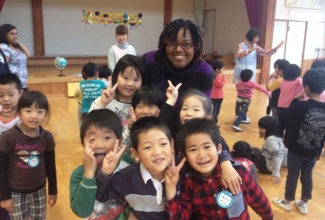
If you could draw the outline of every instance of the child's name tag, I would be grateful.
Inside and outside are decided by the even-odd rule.
[[[231,206],[233,203],[233,198],[232,194],[228,191],[222,191],[218,193],[216,200],[217,204],[222,208],[227,208],[231,207]]]
[[[38,156],[30,156],[28,159],[28,165],[33,168],[37,167],[39,163],[39,159],[40,160]]]

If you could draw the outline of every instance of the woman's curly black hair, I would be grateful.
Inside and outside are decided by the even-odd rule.
[[[194,55],[193,60],[197,60],[201,59],[201,57],[203,50],[203,41],[202,34],[198,26],[191,21],[189,20],[179,19],[177,19],[166,25],[159,38],[158,49],[158,53],[161,55],[165,53],[166,49],[168,43],[176,41],[179,30],[183,28],[183,36],[185,36],[186,32],[186,30],[189,30],[191,34],[193,46],[194,48]]]

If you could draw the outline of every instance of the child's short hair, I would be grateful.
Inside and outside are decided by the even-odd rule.
[[[156,117],[151,116],[149,117],[144,117],[137,120],[132,126],[130,132],[130,137],[133,149],[138,150],[139,140],[139,135],[153,129],[158,129],[162,131],[167,137],[170,142],[172,138],[170,130],[168,126],[165,122],[160,119]]]
[[[266,133],[265,134],[265,139],[269,137],[270,136],[274,135],[275,136],[280,137],[280,132],[278,122],[274,117],[269,116],[265,116],[261,118],[260,118],[258,122],[258,127],[264,129],[265,129]]]
[[[181,106],[183,106],[184,101],[189,97],[194,96],[198,97],[201,101],[203,105],[203,106],[206,116],[210,116],[212,114],[213,110],[213,105],[211,99],[204,93],[196,89],[190,89],[186,91],[182,99]]]
[[[145,85],[143,86],[137,90],[132,98],[132,102],[131,104],[133,108],[134,110],[140,102],[142,102],[147,105],[156,105],[160,110],[164,103],[163,94],[159,88],[155,86],[151,85]]]
[[[284,68],[283,71],[283,79],[289,81],[293,81],[299,77],[301,73],[301,69],[298,65],[294,64],[290,64]]]
[[[240,75],[241,81],[246,82],[247,82],[251,79],[253,75],[253,71],[249,69],[245,69],[241,71]]]
[[[15,85],[16,89],[19,91],[23,90],[22,89],[22,87],[21,82],[19,78],[16,74],[8,73],[4,73],[0,74],[0,85],[16,84]]]
[[[126,68],[130,67],[134,69],[139,77],[140,75],[143,81],[145,73],[145,67],[143,61],[139,58],[133,55],[127,54],[120,58],[119,60],[116,64],[116,65],[113,71],[112,78],[112,85],[115,85],[119,74],[124,72]]]
[[[95,76],[98,72],[98,68],[97,64],[90,62],[89,62],[85,64],[82,69],[82,73],[86,76],[85,77],[89,78],[88,77],[90,78]]]
[[[98,76],[99,78],[103,78],[107,79],[108,77],[112,75],[112,71],[107,65],[103,65],[99,67],[98,70]]]
[[[124,35],[124,34],[128,35],[128,28],[124,25],[118,25],[116,28],[116,35]]]
[[[325,60],[316,60],[312,63],[311,67],[312,69],[315,68],[320,67],[324,67],[325,69]]]
[[[277,64],[279,70],[283,70],[289,65],[290,65],[289,61],[288,61],[284,59],[279,59],[274,63],[274,67],[275,69]]]
[[[212,140],[216,147],[221,143],[220,134],[219,130],[213,121],[205,118],[195,118],[190,120],[183,124],[177,134],[176,143],[178,144],[176,145],[185,156],[186,156],[186,145],[185,147],[186,138],[191,135],[198,134],[206,134],[210,136]]]
[[[251,148],[250,144],[244,141],[237,141],[233,146],[233,148],[232,153],[231,153],[233,157],[240,158],[245,158],[250,160],[251,158]]]
[[[224,67],[224,63],[222,61],[218,60],[217,60],[213,62],[211,66],[212,66],[213,70],[219,69],[217,70],[219,70],[223,68]]]
[[[80,129],[80,139],[82,144],[84,145],[83,140],[86,134],[88,128],[93,125],[97,128],[101,129],[106,128],[114,132],[118,140],[119,139],[120,139],[122,135],[123,128],[122,123],[120,119],[114,112],[110,110],[105,108],[106,109],[99,109],[93,110],[87,114],[86,115],[83,119],[82,122]]]
[[[325,89],[325,68],[319,67],[318,68],[314,68],[309,70],[304,74],[303,79],[303,86],[308,86],[310,92],[312,93],[321,94]]]
[[[42,92],[38,91],[34,91],[28,90],[30,91],[25,91],[21,97],[20,98],[17,105],[17,112],[19,113],[22,109],[23,108],[28,108],[32,106],[35,102],[37,108],[44,109],[46,110],[46,116],[48,120],[50,116],[50,107],[48,101],[46,97]]]
[[[261,31],[259,29],[255,28],[251,28],[246,34],[246,38],[249,42],[253,42],[253,41],[256,36],[260,37],[261,35]]]

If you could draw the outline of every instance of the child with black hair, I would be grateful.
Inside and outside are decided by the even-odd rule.
[[[212,121],[213,119],[217,125],[218,122],[218,115],[219,115],[224,96],[223,92],[223,88],[226,83],[226,78],[224,74],[223,75],[224,64],[222,61],[218,60],[214,62],[213,62],[211,66],[216,73],[216,76],[213,82],[213,84],[212,91],[210,96],[213,106],[213,110]],[[220,126],[218,126],[219,128],[220,130]]]
[[[80,128],[80,139],[81,143],[84,148],[82,159],[83,165],[81,165],[72,172],[70,179],[70,206],[73,212],[78,216],[89,220],[102,219],[125,219],[125,215],[124,211],[128,204],[115,200],[110,200],[105,203],[101,203],[94,199],[97,191],[95,176],[102,165],[104,158],[107,154],[118,146],[121,139],[122,131],[122,125],[119,117],[113,112],[107,109],[100,109],[89,112],[84,118]],[[116,172],[134,163],[133,159],[127,155],[122,155],[114,172]]]
[[[245,69],[241,71],[240,76],[241,80],[236,84],[237,93],[236,110],[235,108],[236,113],[236,117],[235,121],[232,126],[233,130],[236,131],[242,131],[242,129],[238,126],[242,123],[249,123],[242,120],[247,119],[247,113],[253,94],[253,89],[255,89],[261,92],[262,92],[268,96],[270,96],[270,92],[269,92],[264,88],[253,81],[251,81],[251,79],[253,75],[253,71],[249,69]]]
[[[103,65],[99,67],[98,70],[98,78],[102,80],[102,82],[103,80],[106,86],[107,86],[109,81],[109,77],[112,75],[112,71],[107,65]]]
[[[280,136],[283,137],[285,128],[286,126],[286,113],[287,109],[292,101],[296,96],[301,94],[304,90],[302,82],[302,78],[300,76],[301,72],[301,68],[298,65],[294,64],[289,64],[283,71],[283,79],[280,85],[280,93],[278,103],[278,117],[280,133]]]
[[[292,101],[287,111],[286,118],[286,131],[284,137],[284,141],[285,145],[288,149],[288,156],[287,160],[288,170],[285,191],[285,199],[274,198],[272,203],[287,211],[291,211],[291,201],[295,200],[295,196],[299,175],[301,180],[302,190],[300,200],[296,200],[295,204],[301,214],[307,214],[308,210],[307,208],[308,202],[312,197],[313,181],[312,177],[313,169],[323,150],[325,137],[325,104],[320,98],[320,94],[325,90],[325,76],[323,70],[319,68],[307,70],[303,77],[303,84],[304,90],[307,96],[310,97],[307,101],[299,101],[297,98],[301,99],[301,96],[299,96]]]
[[[311,67],[312,69],[317,68],[325,68],[325,60],[316,60],[312,63]],[[325,101],[325,89],[321,94],[321,99],[324,103]],[[325,72],[323,72],[324,73],[325,75]]]
[[[82,75],[83,75],[85,79],[80,82],[80,88],[82,95],[82,118],[87,114],[93,101],[98,97],[101,95],[102,89],[103,91],[106,87],[105,83],[101,80],[97,79],[98,77],[98,67],[95,63],[89,62],[84,65],[82,69]]]
[[[268,81],[268,82],[266,85],[266,89],[270,91],[271,91],[271,98],[270,103],[272,111],[272,117],[274,117],[277,121],[278,119],[278,101],[280,93],[280,85],[283,79],[283,70],[290,64],[287,60],[283,59],[279,59],[275,61],[274,65],[274,69],[275,69],[274,73],[270,74]]]
[[[231,153],[232,158],[236,161],[240,162],[243,166],[252,173],[255,178],[256,181],[258,181],[258,178],[255,164],[252,161],[252,156],[251,147],[247,142],[243,141],[237,141],[233,146]]]
[[[220,135],[219,131],[214,122],[208,119],[196,118],[185,123],[181,128],[177,136],[177,144],[180,148],[181,152],[185,155],[186,160],[192,169],[181,182],[180,193],[177,193],[177,184],[180,178],[179,172],[183,166],[183,162],[176,166],[173,162],[165,172],[166,204],[165,206],[166,214],[170,220],[189,219],[250,219],[247,204],[259,215],[264,219],[273,219],[273,215],[269,200],[250,172],[243,166],[239,163],[235,163],[233,166],[237,173],[242,177],[243,181],[240,186],[241,191],[233,195],[228,191],[224,189],[221,179],[221,173],[220,166],[218,162],[221,150]]]

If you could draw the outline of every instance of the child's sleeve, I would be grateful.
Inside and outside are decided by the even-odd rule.
[[[55,144],[53,136],[51,133],[48,133],[47,136],[47,144],[45,154],[45,164],[46,172],[48,183],[48,194],[51,195],[56,195],[58,191],[57,190],[57,178],[56,171],[55,156],[55,152],[54,147],[55,149]]]
[[[96,184],[96,180],[95,178],[91,179],[83,178],[84,172],[83,166],[81,166],[76,169],[75,169],[71,175],[70,180],[70,206],[72,210],[78,217],[85,218],[89,216],[93,212],[94,208],[95,199],[97,188]]]
[[[253,176],[253,174],[247,170],[244,166],[240,166],[242,167],[238,170],[242,178],[244,186],[243,186],[247,191],[248,195],[247,196],[247,201],[249,206],[264,220],[273,220],[273,213],[268,199],[266,195]]]
[[[258,84],[254,82],[250,81],[252,84],[254,89],[258,90],[258,91],[262,92],[268,96],[270,96],[270,92],[265,89],[265,88]]]
[[[284,155],[280,156],[280,147],[279,145],[281,144],[278,139],[274,138],[267,138],[264,144],[264,146],[262,150],[262,153],[265,158],[271,166],[267,166],[267,167],[271,172],[272,170],[272,176],[280,176],[280,168],[283,160],[283,156]]]
[[[223,75],[219,77],[217,75],[216,79],[213,81],[213,85],[218,88],[223,88],[226,83],[226,80],[225,75]]]
[[[8,170],[9,159],[9,155],[1,151],[0,152],[0,201],[3,201],[11,198],[11,195],[9,185],[7,172]]]

